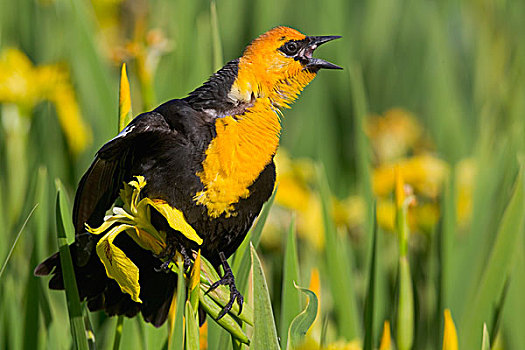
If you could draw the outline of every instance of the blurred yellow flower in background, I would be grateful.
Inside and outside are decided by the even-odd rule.
[[[315,164],[309,159],[302,159],[292,160],[285,149],[280,148],[275,158],[277,173],[277,180],[278,188],[276,196],[276,205],[272,210],[268,223],[265,227],[265,233],[262,237],[263,243],[272,246],[279,246],[281,237],[279,232],[289,224],[289,210],[297,212],[296,222],[298,235],[318,249],[322,249],[324,245],[324,229],[321,206],[321,200],[316,188]],[[353,228],[359,226],[365,219],[365,207],[364,202],[360,197],[351,196],[342,200],[332,197],[332,204],[333,210],[332,215],[337,227]]]
[[[149,5],[147,1],[101,0],[93,0],[93,6],[99,25],[99,43],[102,50],[113,63],[120,66],[122,62],[133,63],[141,92],[138,96],[142,98],[143,105],[141,109],[150,109],[154,107],[156,102],[153,80],[160,58],[173,49],[172,41],[167,38],[164,31],[157,27],[150,28],[150,24],[157,25],[157,23],[149,20]]]
[[[394,108],[385,112],[384,116],[373,115],[368,118],[365,128],[365,132],[369,138],[376,158],[376,163],[385,163],[405,156],[414,149],[417,148],[426,142],[423,138],[423,128],[412,114],[400,108]]]
[[[414,188],[416,192],[426,197],[435,198],[440,194],[442,185],[448,176],[448,165],[443,161],[429,154],[401,159],[396,162],[380,165],[373,170],[373,186],[374,194],[380,197],[389,195],[394,190],[394,171],[395,167],[399,167],[405,182],[409,184]]]
[[[375,156],[375,165],[372,172],[372,180],[373,192],[378,199],[377,210],[378,221],[380,226],[390,231],[394,229],[395,206],[391,199],[395,184],[394,169],[398,166],[406,184],[413,188],[417,201],[416,205],[410,207],[408,217],[411,228],[416,231],[430,232],[439,218],[439,205],[438,200],[449,177],[451,166],[441,159],[432,154],[431,141],[425,134],[424,129],[412,114],[399,108],[386,111],[383,116],[372,116],[367,120],[366,131]],[[457,217],[460,224],[467,223],[471,211],[472,193],[472,185],[475,174],[475,167],[472,160],[463,160],[457,164],[455,177],[457,186]]]
[[[91,130],[83,120],[75,96],[74,90],[70,82],[69,74],[65,68],[57,64],[35,67],[26,55],[17,49],[6,49],[0,55],[0,103],[14,104],[18,106],[22,116],[29,116],[32,109],[41,101],[48,100],[54,104],[60,124],[63,130],[72,153],[77,154],[84,150],[91,141]]]
[[[395,207],[393,196],[395,185],[394,169],[398,167],[405,182],[413,191],[417,201],[409,207],[408,220],[413,232],[431,232],[439,218],[439,198],[450,175],[450,165],[433,154],[430,146],[432,142],[425,134],[423,127],[412,114],[399,108],[386,111],[384,116],[371,115],[366,126],[366,131],[376,158],[372,170],[372,182],[373,192],[377,199],[377,219],[380,227],[388,231],[394,231]],[[278,190],[276,196],[276,204],[272,211],[262,239],[267,246],[276,247],[281,245],[281,230],[286,229],[289,223],[289,209],[297,213],[297,234],[318,249],[322,249],[324,245],[324,230],[320,197],[318,193],[314,161],[307,159],[291,159],[286,151],[282,147],[275,156]],[[332,198],[333,218],[338,228],[353,232],[359,229],[365,221],[366,213],[365,201],[359,196],[351,195],[343,199]],[[475,164],[470,158],[457,163],[455,176],[457,188],[457,218],[460,225],[467,223],[472,209],[472,186],[475,175]]]

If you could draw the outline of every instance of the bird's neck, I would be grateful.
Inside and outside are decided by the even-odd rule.
[[[202,172],[197,173],[206,189],[196,194],[195,199],[199,204],[207,205],[209,216],[217,217],[224,213],[228,216],[234,214],[234,204],[250,195],[249,188],[263,170],[267,164],[271,162],[278,146],[281,128],[280,119],[280,108],[286,108],[295,100],[302,89],[316,74],[307,72],[299,78],[272,79],[271,75],[263,76],[245,66],[241,58],[237,76],[232,85],[228,98],[247,107],[237,114],[215,119],[216,136],[211,142],[207,149]]]

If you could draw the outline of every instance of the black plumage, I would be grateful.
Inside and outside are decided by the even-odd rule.
[[[115,242],[139,268],[142,304],[132,301],[129,295],[122,292],[115,281],[107,277],[103,266],[95,251],[95,245],[100,237],[86,233],[85,223],[92,227],[100,226],[107,211],[114,203],[124,182],[130,182],[136,174],[144,176],[147,182],[142,194],[151,198],[162,199],[183,212],[186,220],[203,239],[202,253],[216,268],[222,262],[218,253],[223,252],[227,258],[237,249],[273,189],[275,180],[275,166],[271,161],[250,187],[250,196],[235,203],[236,215],[227,217],[223,215],[216,218],[209,217],[207,207],[195,204],[194,195],[205,188],[197,174],[202,170],[206,149],[216,134],[214,121],[219,116],[226,115],[243,107],[230,100],[227,95],[236,76],[238,60],[230,62],[186,98],[167,102],[150,112],[139,115],[118,135],[103,146],[97,153],[93,162],[80,181],[74,202],[73,219],[77,240],[71,247],[81,300],[86,300],[90,311],[104,310],[110,315],[125,315],[131,317],[141,311],[145,320],[159,327],[165,321],[176,284],[176,275],[156,271],[162,262],[150,252],[139,248],[127,235],[120,235]],[[58,252],[39,265],[34,272],[38,275],[54,274],[49,284],[51,289],[64,289]],[[154,225],[169,233],[180,245],[197,250],[197,245],[171,230],[162,217],[151,215]]]

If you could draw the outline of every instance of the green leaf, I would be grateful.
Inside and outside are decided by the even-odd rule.
[[[222,310],[223,306],[218,304],[212,299],[210,298],[209,294],[200,293],[199,298],[199,304],[205,311],[208,314],[213,318],[213,322],[218,324],[234,337],[244,343],[249,345],[249,340],[239,324],[231,315],[231,313],[228,313],[221,318],[218,322],[216,319]]]
[[[370,267],[368,279],[368,289],[365,301],[364,324],[365,331],[364,336],[364,345],[363,350],[372,350],[374,337],[374,316],[375,294],[377,255],[376,253],[377,249],[377,232],[378,228],[377,225],[376,208],[374,205],[374,219],[372,249],[370,260]]]
[[[252,244],[250,244],[251,255],[252,259],[252,278],[254,306],[254,333],[250,348],[256,350],[274,350],[279,348],[277,333],[273,314],[272,310],[272,306],[264,273],[262,269],[261,263]]]
[[[124,315],[119,315],[117,319],[117,322],[115,328],[113,346],[113,350],[118,350],[120,347],[120,343],[122,335],[124,319]]]
[[[294,283],[299,283],[299,267],[297,254],[296,239],[295,216],[293,214],[288,233],[285,250],[283,272],[282,296],[281,309],[281,322],[280,326],[281,344],[282,349],[286,347],[288,335],[288,329],[292,320],[301,310],[301,302],[300,295],[294,287]]]
[[[213,69],[216,70],[220,69],[223,65],[223,57],[222,46],[219,29],[218,18],[216,6],[216,0],[210,0],[210,16],[212,33],[213,43]]]
[[[36,204],[31,211],[21,227],[21,228],[18,233],[4,262],[1,269],[0,270],[0,278],[2,278],[2,276],[5,270],[10,259],[19,239],[20,239],[21,235],[24,230],[24,229],[32,215],[36,208],[37,208],[38,204]]]
[[[67,192],[63,184],[59,179],[55,179],[55,185],[57,192],[59,192],[61,197],[60,204],[60,214],[62,215],[61,219],[63,224],[68,244],[72,244],[75,240],[75,232],[72,220],[71,221],[72,215],[70,201],[68,195],[67,197]]]
[[[467,300],[466,310],[462,321],[460,330],[461,338],[460,348],[465,349],[474,349],[480,347],[479,331],[482,327],[484,321],[488,319],[492,310],[503,290],[505,283],[513,266],[514,258],[522,240],[524,224],[524,217],[523,213],[525,209],[524,190],[523,169],[522,167],[516,179],[512,196],[503,216],[494,242],[493,247],[487,262],[476,294]]]
[[[338,305],[335,309],[338,325],[338,333],[347,340],[351,340],[355,338],[360,334],[357,310],[354,291],[354,286],[352,273],[351,260],[346,249],[346,241],[338,235],[335,225],[332,218],[332,211],[331,196],[325,172],[323,166],[317,167],[317,173],[322,204],[322,209],[325,237],[325,252],[328,275],[334,305]]]
[[[230,301],[230,291],[228,287],[222,284],[210,292],[209,289],[212,284],[220,279],[220,278],[216,271],[208,260],[201,256],[201,262],[202,266],[201,273],[201,290],[207,293],[199,293],[199,299],[200,301],[208,299],[212,300],[214,304],[224,307]],[[235,315],[235,318],[247,323],[253,326],[253,309],[246,301],[243,305],[242,311],[239,315],[239,307],[237,303],[234,303],[229,313]],[[212,314],[215,318],[218,314]]]
[[[59,188],[57,192],[56,209],[56,218],[57,238],[65,290],[72,336],[74,344],[78,350],[88,350],[88,343],[86,335],[86,331],[84,325],[82,312],[75,276],[72,260],[62,218],[65,216],[62,210],[61,202],[63,201],[63,197]]]
[[[401,256],[399,259],[399,296],[397,314],[397,321],[396,325],[397,331],[397,348],[400,350],[409,350],[412,348],[414,337],[414,300],[412,282],[409,263],[407,256]]]
[[[492,339],[496,339],[501,325],[503,313],[503,309],[506,301],[510,283],[510,277],[505,282],[501,296],[496,306],[496,309],[494,310],[491,330],[490,334]]]
[[[490,342],[490,338],[486,323],[484,323],[483,326],[483,330],[482,343],[481,350],[491,350]]]
[[[355,120],[354,134],[356,147],[358,180],[361,193],[365,199],[366,203],[373,203],[373,195],[371,179],[371,161],[370,146],[365,131],[366,116],[368,115],[368,105],[362,73],[361,67],[356,63],[349,64],[349,72],[352,96],[353,108],[353,113]],[[368,225],[371,221],[371,213],[368,213],[368,219],[364,222]],[[365,231],[370,232],[367,226]]]
[[[23,331],[24,329],[24,346],[23,344],[24,349],[38,349],[38,344],[39,336],[38,338],[39,320],[39,305],[40,301],[38,295],[38,285],[39,281],[32,275],[32,268],[38,264],[38,259],[36,256],[36,246],[34,246],[31,255],[30,263],[28,265],[30,271],[27,276],[25,292],[25,307],[23,315],[25,316]]]
[[[183,318],[185,307],[184,308],[186,297],[185,289],[186,291],[183,269],[183,263],[179,260],[177,264],[179,268],[177,285],[176,308],[175,320],[173,336],[171,340],[169,349],[183,349],[184,345],[184,322]]]
[[[318,307],[318,301],[317,297],[314,292],[308,289],[299,287],[300,286],[295,285],[295,287],[302,292],[307,295],[308,299],[308,303],[305,309],[299,314],[294,318],[290,325],[288,332],[287,344],[286,349],[294,349],[299,346],[303,343],[307,332],[316,319]]]
[[[251,266],[250,261],[249,246],[250,242],[257,249],[263,229],[276,195],[278,187],[276,187],[272,195],[264,205],[256,223],[251,229],[235,253],[232,268],[235,274],[236,283],[238,290],[242,293],[246,292],[246,288],[248,280],[248,277]]]
[[[185,326],[186,324],[185,333],[185,350],[197,350],[200,348],[199,339],[199,331],[198,316],[194,310],[189,300],[187,299],[185,307]]]

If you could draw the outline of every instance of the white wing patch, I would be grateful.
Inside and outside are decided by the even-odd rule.
[[[120,138],[122,138],[124,137],[132,131],[135,127],[135,125],[133,125],[125,128],[116,136],[109,141],[110,142]]]

